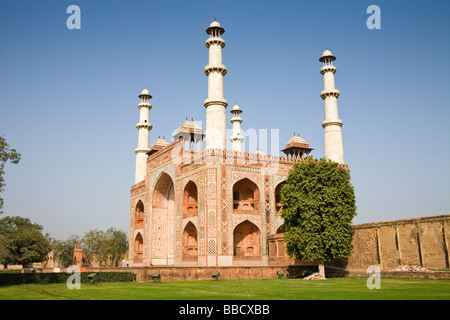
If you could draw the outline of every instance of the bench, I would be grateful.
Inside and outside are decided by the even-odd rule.
[[[160,277],[161,279],[160,273],[155,273],[151,275],[152,280],[155,282],[160,282]]]
[[[278,270],[280,271],[277,271],[277,278],[280,279],[284,277],[284,272],[282,270]]]
[[[214,273],[210,276],[217,281],[219,280],[221,276],[219,272],[215,272],[217,273]]]
[[[302,277],[306,277],[312,274],[313,272],[306,270],[302,270]]]
[[[98,281],[98,274],[96,273],[92,273],[88,275],[88,278],[90,283],[94,283],[94,282]]]

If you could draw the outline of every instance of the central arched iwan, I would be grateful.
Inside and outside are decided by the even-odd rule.
[[[162,173],[157,182],[154,188],[152,200],[152,228],[151,235],[152,239],[151,250],[152,264],[163,264],[165,265],[174,263],[173,259],[175,243],[175,203],[174,184],[171,177],[167,173]]]

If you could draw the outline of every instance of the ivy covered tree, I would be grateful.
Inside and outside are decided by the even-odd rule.
[[[4,201],[2,197],[1,198],[1,194],[4,190],[5,184],[4,175],[4,171],[5,165],[8,161],[14,164],[18,164],[20,160],[21,156],[17,151],[9,146],[4,137],[0,136],[0,210],[0,214],[4,212],[2,210]]]
[[[325,262],[337,259],[344,259],[351,255],[352,247],[352,220],[356,215],[356,204],[353,186],[350,183],[350,176],[348,171],[340,167],[336,163],[326,159],[314,160],[310,157],[306,163],[298,163],[290,171],[286,182],[281,189],[282,216],[284,220],[286,251],[290,256],[305,261],[318,262],[320,274],[325,278],[324,266]]]

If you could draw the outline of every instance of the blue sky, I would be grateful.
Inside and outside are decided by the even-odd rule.
[[[6,166],[5,215],[20,215],[40,224],[55,238],[63,239],[72,234],[82,235],[89,230],[113,227],[129,231],[129,188],[134,183],[135,149],[137,145],[138,95],[145,86],[153,96],[150,120],[153,125],[150,142],[154,142],[159,135],[167,138],[188,117],[205,123],[203,100],[207,98],[207,78],[202,71],[208,60],[205,30],[215,17],[225,29],[224,63],[229,71],[224,79],[225,95],[231,105],[238,103],[243,110],[243,129],[279,129],[281,148],[296,131],[311,144],[315,158],[324,157],[323,127],[324,105],[319,95],[324,86],[318,59],[327,46],[337,58],[336,88],[342,93],[338,100],[339,115],[342,120],[345,161],[349,164],[357,198],[358,216],[353,220],[356,224],[450,213],[450,125],[449,54],[450,2],[444,1],[113,1],[23,1],[2,0],[0,7],[0,134],[23,155],[20,164]],[[68,30],[66,8],[73,3],[81,8],[81,30]],[[381,8],[381,30],[368,30],[366,8],[373,3]]]

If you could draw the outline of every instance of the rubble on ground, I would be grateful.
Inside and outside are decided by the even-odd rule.
[[[405,265],[403,266],[399,266],[393,269],[388,270],[391,272],[434,272],[432,271],[427,269],[427,268],[419,266],[409,266]]]
[[[326,278],[322,276],[318,273],[316,273],[318,272],[314,273],[302,279],[305,280],[326,280]]]

